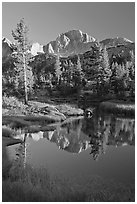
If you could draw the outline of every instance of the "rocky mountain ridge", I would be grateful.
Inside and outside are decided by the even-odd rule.
[[[51,42],[44,46],[43,47],[44,52],[48,54],[55,54],[55,55],[59,53],[60,56],[64,57],[75,54],[81,54],[91,49],[91,47],[98,41],[93,37],[92,37],[87,34],[82,32],[83,31],[77,30],[72,30],[65,33],[60,34],[56,39],[55,41],[51,41]]]
[[[117,37],[115,38],[109,38],[101,41],[99,42],[105,46],[109,47],[113,46],[124,45],[122,44],[127,45],[133,43],[133,41],[126,39],[128,38]]]
[[[92,37],[86,33],[81,32],[83,31],[77,30],[72,30],[65,33],[60,34],[56,39],[56,40],[50,42],[46,45],[41,45],[37,42],[32,44],[31,53],[34,56],[41,54],[49,54],[55,56],[58,54],[61,57],[67,57],[72,55],[81,54],[82,54],[93,49],[91,48],[94,47],[98,41],[93,37]],[[125,38],[119,37],[115,37],[117,38],[110,38],[100,41],[99,43],[105,46],[106,46],[110,53],[112,51],[116,53],[117,53],[117,51],[120,47],[123,49],[130,50],[134,50],[135,48],[135,43]],[[8,39],[4,38],[2,40],[2,57],[5,57],[12,53],[12,44]]]
[[[8,54],[9,56],[12,52],[12,44],[7,38],[3,37],[2,40],[2,59],[4,57],[8,57]]]

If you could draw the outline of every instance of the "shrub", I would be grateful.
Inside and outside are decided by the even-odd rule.
[[[9,97],[5,95],[2,97],[2,107],[5,108],[11,108],[9,107],[16,108],[21,108],[25,109],[26,107],[24,104],[15,97],[10,97],[12,96]]]

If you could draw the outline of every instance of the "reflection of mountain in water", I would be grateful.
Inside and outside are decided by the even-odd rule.
[[[135,121],[134,119],[122,118],[116,118],[115,116],[109,115],[95,115],[90,119],[74,119],[67,121],[69,122],[66,121],[61,124],[57,126],[56,130],[52,131],[42,132],[41,130],[39,133],[35,133],[25,134],[25,137],[24,142],[27,137],[31,137],[33,140],[38,141],[39,139],[46,138],[57,145],[59,149],[62,149],[69,152],[74,153],[79,153],[84,150],[91,148],[91,150],[90,154],[94,157],[92,158],[97,159],[100,154],[105,153],[108,145],[119,146],[131,145],[135,145],[135,135],[134,131],[135,127]],[[17,153],[20,158],[20,148],[22,149],[23,155],[24,164],[25,166],[26,158],[26,148],[25,141],[24,143],[20,145],[19,150]]]
[[[135,131],[134,133],[135,125],[135,121],[134,119],[122,118],[116,118],[115,116],[109,115],[93,115],[95,116],[90,119],[74,119],[67,121],[69,122],[66,121],[61,124],[57,126],[56,130],[52,131],[43,132],[41,131],[38,133],[31,133],[27,134],[26,132],[25,136],[24,143],[20,145],[19,149],[15,152],[17,152],[15,156],[20,157],[20,152],[22,152],[23,165],[25,166],[26,160],[26,158],[27,146],[25,145],[27,137],[31,137],[33,140],[38,141],[39,139],[46,138],[57,145],[59,149],[62,149],[69,152],[74,153],[79,153],[84,150],[91,148],[91,150],[90,154],[94,157],[92,158],[97,159],[100,154],[105,153],[108,145],[119,146],[131,145],[135,145]]]
[[[88,136],[84,133],[81,130],[83,122],[82,120],[73,120],[73,121],[64,125],[57,127],[57,129],[53,132],[46,132],[42,135],[45,137],[51,141],[51,142],[55,142],[60,149],[63,149],[69,152],[75,153],[79,153],[80,152],[84,149],[86,149],[88,145],[90,140]],[[51,135],[52,133],[52,137]]]
[[[53,132],[45,132],[42,137],[45,137],[52,142],[56,143],[59,148],[67,151],[73,153],[79,153],[83,150],[85,150],[90,147],[91,149],[91,154],[92,154],[94,159],[95,159],[99,156],[98,155],[105,152],[108,145],[118,146],[131,145],[135,145],[135,136],[134,132],[135,120],[133,119],[121,118],[117,118],[113,116],[108,116],[101,115],[97,116],[94,116],[93,118],[85,120],[86,119],[76,119],[71,121],[71,122],[58,126],[56,130]]]
[[[72,153],[78,153],[89,148],[92,150],[90,152],[95,160],[99,157],[99,155],[106,152],[108,145],[112,145],[116,147],[120,146],[131,145],[135,145],[135,120],[127,118],[117,118],[111,115],[95,115],[90,119],[74,119],[66,121],[61,124],[57,126],[56,130],[44,132],[40,131],[39,133],[24,133],[26,134],[21,136],[24,137],[24,143],[20,144],[20,145],[16,150],[16,162],[21,163],[25,167],[26,163],[27,153],[27,147],[28,145],[26,139],[31,138],[36,141],[40,139],[46,138],[50,141],[57,144],[58,148]]]

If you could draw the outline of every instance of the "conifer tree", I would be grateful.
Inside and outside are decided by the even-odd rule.
[[[103,71],[104,72],[103,75],[103,79],[106,83],[107,82],[109,81],[112,74],[110,67],[109,59],[107,49],[106,51],[106,47],[104,47],[102,51],[103,53],[102,63]]]
[[[60,63],[60,59],[59,54],[57,54],[55,66],[55,74],[57,78],[57,84],[59,84],[61,75],[62,73]]]
[[[58,37],[56,41],[58,42],[56,43],[57,49],[57,53],[55,67],[55,74],[57,78],[57,84],[59,84],[60,83],[61,75],[62,74],[60,60],[59,47],[59,40]]]
[[[135,56],[133,50],[130,52],[131,58],[131,60],[129,68],[129,74],[131,79],[134,80],[135,80]]]
[[[77,70],[79,74],[80,78],[81,81],[83,76],[82,66],[81,68],[81,63],[79,55],[78,54],[77,66]]]
[[[131,96],[135,96],[135,56],[133,51],[131,51],[130,55],[131,53],[131,61],[128,66],[129,72],[129,78],[130,84],[129,82],[129,87],[131,94]]]
[[[103,94],[105,85],[109,82],[111,75],[112,74],[110,68],[108,54],[106,48],[104,48],[98,43],[97,43],[93,54],[95,59],[93,63],[92,68],[93,70],[92,71],[93,75],[92,75],[96,80],[96,90],[98,95],[102,95]]]
[[[83,77],[83,73],[82,69],[79,55],[78,54],[77,63],[77,64],[73,66],[73,78],[75,85],[76,86],[80,86],[82,82]]]
[[[31,55],[29,51],[31,47],[31,46],[28,40],[28,28],[25,23],[23,17],[23,20],[22,18],[18,24],[17,23],[17,27],[13,32],[12,30],[12,35],[16,43],[15,44],[14,49],[14,53],[13,55],[16,60],[15,64],[16,70],[16,76],[17,86],[21,88],[22,85],[24,89],[25,103],[26,105],[28,102],[28,87],[30,86],[30,82],[32,82],[33,77],[31,67],[29,67],[29,63],[31,59]],[[20,84],[21,86],[18,85]]]

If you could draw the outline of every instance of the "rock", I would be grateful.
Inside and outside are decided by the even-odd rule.
[[[31,49],[31,54],[34,56],[41,53],[44,53],[43,49],[43,45],[41,45],[38,43],[33,43]]]
[[[83,31],[77,30],[72,30],[65,33],[60,34],[57,38],[57,39],[48,43],[47,45],[43,46],[43,49],[45,53],[55,55],[57,54],[57,49],[59,50],[60,56],[68,56],[75,53],[76,54],[78,54],[86,52],[86,51],[91,49],[91,45],[92,46],[96,43],[96,39],[95,38],[90,36],[86,33],[81,32]],[[57,45],[58,43],[58,47]]]
[[[32,133],[31,136],[33,140],[37,141],[43,138],[43,132],[40,131],[39,133]]]
[[[62,113],[60,112],[56,106],[44,103],[34,101],[30,101],[29,104],[32,108],[31,107],[33,113],[34,112],[36,115],[37,117],[37,114],[41,115],[52,116],[54,117],[55,115],[55,118],[60,117],[61,120],[65,120],[66,118],[66,116]]]
[[[117,38],[111,38],[100,41],[102,42],[99,43],[105,46],[106,46],[108,54],[110,61],[110,63],[115,62],[113,63],[117,62],[119,63],[120,61],[118,60],[122,60],[124,62],[129,61],[130,57],[131,54],[129,54],[133,51],[135,55],[135,43],[125,38],[119,37],[115,37]],[[120,54],[120,58],[118,57]]]
[[[87,108],[84,113],[84,116],[87,118],[92,118],[95,113],[95,108]]]
[[[40,109],[40,113],[45,114],[43,115],[48,114],[58,116],[59,116],[63,119],[61,120],[65,120],[66,118],[66,117],[63,113],[59,112],[59,111],[56,107],[48,106]]]
[[[54,133],[54,131],[47,131],[43,133],[43,138],[48,138],[46,139],[51,140]]]
[[[69,105],[64,104],[56,106],[60,112],[64,114],[66,116],[81,116],[85,113],[84,112],[83,110],[78,108],[72,107]]]
[[[12,44],[7,38],[3,37],[2,42],[2,57],[4,58],[9,56],[12,52]]]
[[[75,54],[82,54],[89,51],[92,51],[92,47],[94,47],[97,41],[95,38],[79,30],[71,30],[69,31],[58,35],[57,39],[50,42],[46,45],[41,45],[38,43],[32,43],[31,54],[34,56],[42,55],[44,53],[54,56],[57,54],[57,50],[59,49],[60,58],[61,57],[66,57],[71,56]],[[113,38],[105,39],[99,42],[101,44],[105,46],[106,46],[109,55],[109,59],[112,55],[113,54],[117,54],[122,52],[123,50],[124,56],[128,57],[130,51],[135,51],[135,43],[125,38],[117,37]],[[12,42],[5,38],[3,38],[2,41],[2,54],[3,60],[10,55],[13,51],[12,46]]]
[[[108,47],[110,47],[124,44],[127,45],[133,43],[133,41],[131,41],[125,38],[119,37],[115,37],[117,38],[110,38],[100,41],[100,43]]]

